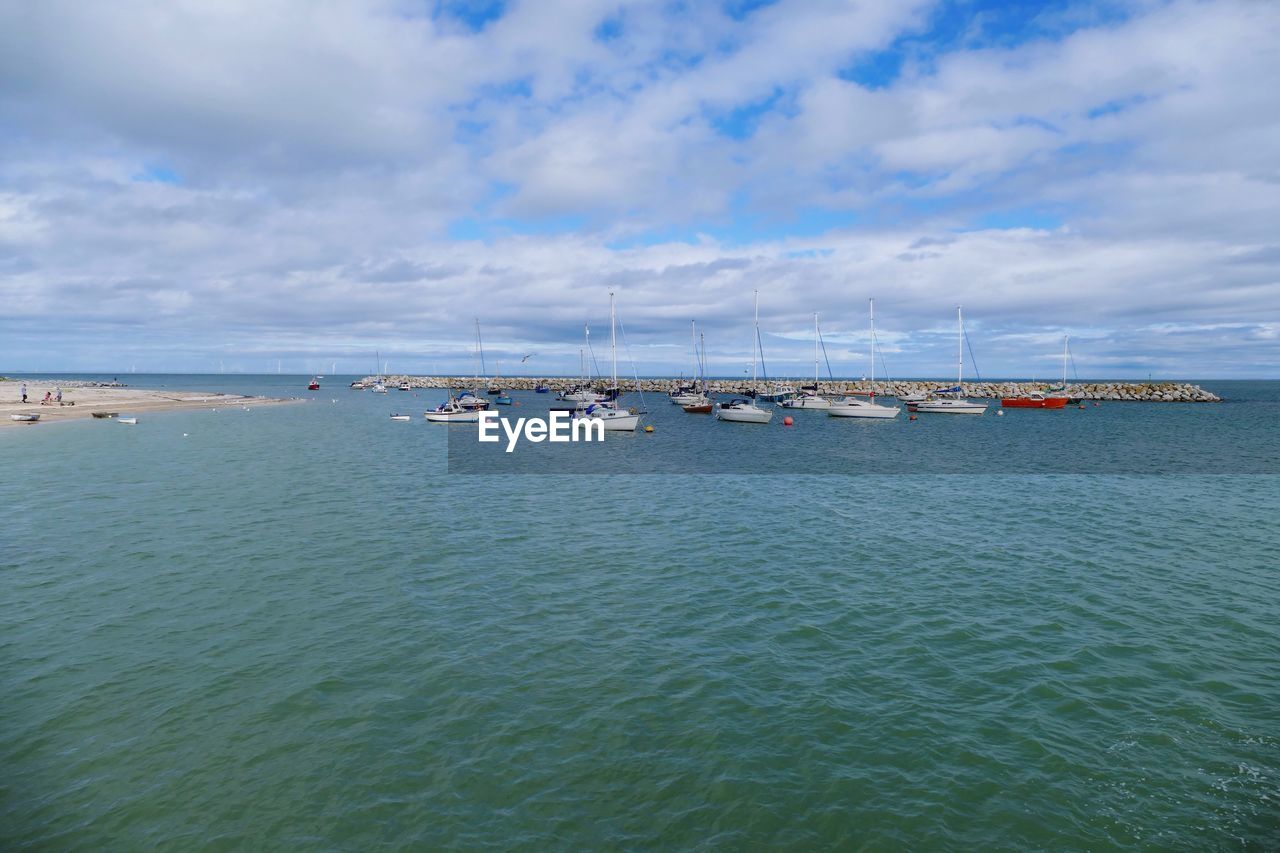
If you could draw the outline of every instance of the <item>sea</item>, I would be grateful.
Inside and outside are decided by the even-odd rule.
[[[334,375],[309,394],[304,376],[121,375],[132,386],[300,397],[299,404],[143,414],[136,426],[93,420],[0,429],[0,848],[8,850],[751,849],[1278,850],[1280,839],[1280,382],[1202,381],[1222,404],[1089,403],[1083,408],[857,422],[800,410],[758,427],[685,414],[659,395],[627,396],[654,431],[607,435],[601,444],[478,445],[474,426],[428,424],[421,415],[444,391],[361,393]],[[546,414],[548,396],[516,391],[507,418]]]

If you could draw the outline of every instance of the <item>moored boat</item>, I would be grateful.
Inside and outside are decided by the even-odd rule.
[[[307,387],[307,390],[315,391],[316,390],[320,390],[320,385],[317,377],[313,377],[310,381]]]
[[[870,326],[869,339],[869,347],[871,367],[869,375],[870,391],[865,400],[850,394],[839,400],[832,401],[828,410],[829,416],[852,418],[887,419],[896,417],[900,412],[900,408],[881,405],[875,402],[875,374],[876,342],[874,322],[874,299],[869,299],[869,322]]]
[[[92,412],[92,417],[98,419],[113,419],[118,417],[119,413],[117,412]]]
[[[821,337],[818,322],[818,315],[815,311],[814,318],[815,333],[814,342],[814,358],[815,380],[813,385],[803,387],[800,394],[782,401],[780,405],[785,408],[804,409],[830,409],[831,401],[819,394],[819,348],[821,344]]]
[[[397,413],[390,414],[390,419],[394,421],[411,421],[411,416]]]
[[[925,413],[981,415],[986,411],[988,403],[965,399],[963,395],[963,355],[965,341],[962,310],[961,306],[957,306],[958,338],[957,383],[953,388],[939,390],[938,394],[946,394],[947,396],[932,396],[924,401],[908,403],[908,411]]]
[[[38,413],[19,413],[10,415],[11,420],[15,422],[23,422],[30,423],[39,422],[41,415]]]
[[[475,423],[479,421],[479,409],[465,408],[460,402],[458,398],[452,396],[449,400],[433,409],[424,412],[424,416],[428,422],[456,423]]]
[[[765,424],[770,422],[773,415],[773,409],[761,407],[752,398],[736,398],[717,404],[714,408],[715,417],[720,421],[746,423],[756,423]],[[755,388],[757,363],[763,365],[763,354],[758,322],[758,291],[754,292],[754,345],[751,388]]]
[[[1001,406],[1005,408],[1057,409],[1064,409],[1068,404],[1068,397],[1062,397],[1046,396],[1038,392],[1034,392],[1023,396],[1002,398]]]

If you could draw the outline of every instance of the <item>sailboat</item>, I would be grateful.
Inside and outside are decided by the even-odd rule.
[[[1075,405],[1083,402],[1083,398],[1071,396],[1069,387],[1067,383],[1067,366],[1070,359],[1069,340],[1069,336],[1064,335],[1063,366],[1062,384],[1057,387],[1053,387],[1046,389],[1054,397],[1065,397],[1067,405]]]
[[[590,350],[589,335],[589,325],[584,324],[584,347],[580,348],[580,362],[581,380],[579,384],[563,390],[558,393],[556,399],[565,402],[572,402],[583,407],[588,404],[606,401],[606,397],[592,388],[588,376],[586,353]]]
[[[697,392],[697,378],[699,370],[699,363],[696,324],[696,320],[691,320],[691,346],[693,365],[691,376],[692,383],[687,385],[681,382],[676,389],[668,394],[669,401],[673,404],[683,406],[697,403],[702,395]]]
[[[871,418],[886,419],[896,417],[900,412],[899,408],[886,406],[875,403],[875,377],[876,341],[874,325],[874,298],[869,300],[870,334],[870,358],[871,364],[869,377],[870,385],[870,398],[865,400],[850,396],[832,402],[828,412],[829,416],[838,417]]]
[[[815,311],[814,318],[815,330],[814,349],[815,381],[812,390],[802,389],[802,393],[798,396],[782,401],[780,405],[786,408],[813,409],[830,409],[831,402],[818,394],[819,382],[819,349],[821,340],[818,322],[818,315]]]
[[[681,406],[686,413],[707,414],[713,412],[713,402],[708,393],[706,374],[706,358],[705,337],[701,335],[701,356],[698,362],[701,378],[701,389],[691,396],[685,398],[690,401]]]
[[[387,393],[387,390],[383,384],[382,380],[380,352],[375,351],[376,365],[375,364],[376,371],[375,382],[371,389],[374,393]]]
[[[939,397],[932,397],[923,401],[907,404],[910,411],[926,413],[942,413],[982,415],[989,405],[985,402],[973,401],[963,398],[963,354],[965,341],[961,306],[957,306],[958,330],[959,340],[958,344],[957,381],[955,389],[947,389],[946,393],[953,393],[957,396]]]
[[[636,431],[642,414],[632,409],[622,410],[617,407],[618,389],[616,339],[616,313],[614,292],[610,290],[611,355],[612,363],[612,383],[609,390],[610,397],[609,401],[590,404],[584,412],[584,417],[601,421],[606,431]]]
[[[736,398],[724,403],[718,403],[715,408],[716,419],[723,421],[747,423],[770,423],[774,410],[758,406],[753,398]],[[758,321],[758,289],[754,294],[754,339],[752,367],[752,393],[755,393],[757,354],[761,365],[763,365],[763,354]]]

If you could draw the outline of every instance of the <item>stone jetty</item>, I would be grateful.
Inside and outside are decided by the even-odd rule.
[[[1088,382],[1068,385],[1069,396],[1092,400],[1160,402],[1220,402],[1220,397],[1194,384],[1173,382]],[[1043,392],[1053,385],[1043,382],[967,382],[962,386],[965,396],[980,398],[996,398],[1022,396],[1035,392]],[[415,388],[473,388],[482,386],[485,380],[472,377],[431,377],[396,375],[382,378],[389,389],[402,384]],[[532,390],[540,384],[557,391],[581,384],[579,379],[560,377],[500,377],[495,380],[502,388],[512,390]],[[910,380],[906,381],[875,382],[876,393],[887,396],[922,394],[938,388],[951,386],[940,380],[928,381]],[[638,380],[620,378],[618,384],[623,392],[641,391],[648,393],[665,393],[676,388],[683,381],[673,378],[649,378]],[[836,380],[819,382],[819,393],[825,396],[865,393],[870,390],[870,382]],[[751,380],[709,380],[709,391],[718,394],[743,394],[753,389]],[[760,380],[754,383],[754,389],[763,393],[774,383]],[[789,379],[788,384],[797,389],[807,382]],[[375,377],[370,376],[363,379],[366,384],[373,384]]]

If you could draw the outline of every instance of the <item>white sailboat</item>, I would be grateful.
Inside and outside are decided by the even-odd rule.
[[[642,415],[633,409],[622,410],[617,407],[616,397],[606,402],[595,403],[587,407],[583,417],[601,421],[606,431],[636,431]],[[612,364],[612,379],[611,390],[618,390],[616,340],[616,317],[614,292],[610,291],[611,352]]]
[[[696,321],[691,321],[691,343],[693,359],[693,369],[691,374],[692,384],[688,385],[682,385],[667,396],[672,404],[683,406],[697,404],[703,396],[697,391],[698,364],[699,366],[697,342]]]
[[[726,403],[718,403],[715,408],[715,415],[718,420],[745,423],[770,423],[774,410],[758,406],[754,399],[736,398]],[[760,363],[763,363],[762,345],[760,340],[758,316],[758,291],[754,291],[754,339],[752,369],[752,389],[754,393],[757,377],[756,368],[758,354]]]
[[[580,383],[567,389],[562,390],[557,394],[556,399],[563,402],[572,402],[579,405],[574,408],[583,408],[587,405],[605,401],[606,397],[591,387],[591,382],[588,376],[586,353],[590,350],[589,337],[589,325],[584,324],[584,347],[580,348],[580,368],[581,378]]]
[[[925,413],[941,413],[982,415],[988,407],[987,402],[967,400],[963,396],[963,366],[964,334],[962,312],[961,306],[957,306],[958,329],[959,339],[958,345],[957,380],[954,397],[934,397],[908,406],[914,411]]]
[[[818,315],[815,311],[814,318],[815,329],[814,348],[815,380],[812,391],[805,390],[798,396],[782,401],[780,405],[786,408],[809,409],[829,409],[832,404],[829,400],[819,395],[818,390],[819,384],[819,358],[820,332],[818,324]]]
[[[387,393],[387,390],[383,384],[382,378],[380,353],[375,352],[376,364],[375,366],[376,370],[375,382],[371,389],[374,393]]]
[[[869,399],[862,399],[850,396],[832,402],[827,414],[834,417],[889,419],[897,416],[900,412],[899,408],[886,406],[875,403],[875,371],[876,341],[874,325],[874,298],[869,300],[870,334],[870,358],[871,364],[869,378],[871,391]]]

